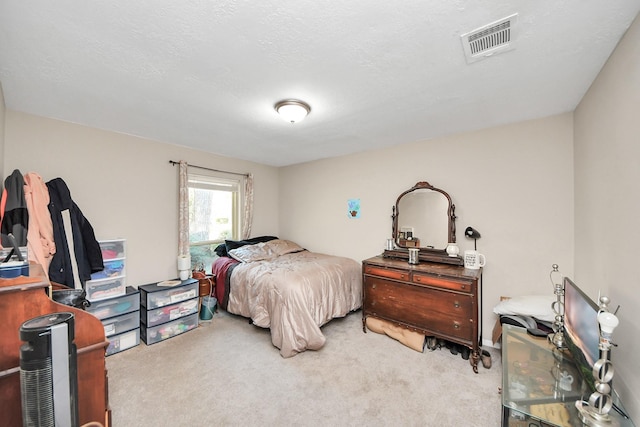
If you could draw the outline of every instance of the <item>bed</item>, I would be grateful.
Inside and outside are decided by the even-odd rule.
[[[322,326],[334,318],[346,316],[350,312],[360,308],[362,300],[362,280],[361,265],[352,259],[308,251],[291,241],[280,239],[250,243],[227,250],[227,256],[222,256],[214,261],[211,272],[216,276],[216,295],[221,307],[230,313],[249,318],[254,325],[270,329],[273,345],[280,349],[281,356],[287,358],[307,350],[318,350],[324,346],[326,339],[321,330]]]

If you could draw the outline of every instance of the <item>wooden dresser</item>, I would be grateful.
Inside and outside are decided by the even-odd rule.
[[[75,316],[75,343],[77,347],[78,404],[80,426],[94,421],[106,426],[111,426],[110,412],[108,406],[107,378],[105,360],[105,352],[108,345],[102,323],[93,315],[82,310],[52,301],[44,291],[49,287],[49,282],[39,264],[30,264],[30,277],[21,276],[13,279],[0,279],[0,424],[7,427],[22,426],[22,412],[20,384],[20,347],[22,343],[19,337],[19,329],[24,321],[46,314],[57,312],[72,312]]]
[[[471,350],[470,359],[474,372],[478,371],[477,367],[480,356],[479,329],[479,299],[481,270],[470,270],[460,266],[423,262],[416,265],[409,264],[406,260],[387,258],[377,256],[363,261],[363,328],[366,333],[366,318],[370,316],[389,321],[402,327],[466,346]]]

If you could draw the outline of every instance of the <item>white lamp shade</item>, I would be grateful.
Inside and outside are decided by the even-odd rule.
[[[600,325],[601,329],[604,334],[612,334],[615,328],[618,326],[619,322],[618,318],[613,314],[609,312],[602,312],[598,314],[597,319]]]
[[[191,268],[191,260],[190,255],[179,255],[177,259],[177,266],[179,271],[183,271],[184,270],[189,271]]]
[[[275,108],[282,118],[288,122],[294,123],[299,122],[306,117],[310,110],[309,106],[301,101],[291,100],[285,100],[287,101],[282,101],[276,104]]]

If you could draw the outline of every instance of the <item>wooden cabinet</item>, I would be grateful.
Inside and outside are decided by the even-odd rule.
[[[105,350],[108,345],[102,323],[95,316],[80,309],[60,304],[49,299],[45,291],[49,286],[49,282],[40,265],[30,263],[30,275],[9,279],[0,279],[0,372],[0,424],[7,427],[22,426],[22,418],[20,382],[20,347],[22,343],[19,337],[19,328],[24,321],[49,313],[62,312],[72,312],[75,316],[75,343],[77,347],[78,404],[80,425],[95,421],[107,426],[111,425],[110,413],[108,404],[107,377],[105,361]]]
[[[404,260],[385,258],[378,256],[363,261],[363,327],[366,332],[365,319],[370,316],[389,321],[402,327],[466,346],[471,350],[470,362],[476,373],[480,354],[479,299],[481,270],[472,270],[457,266],[424,262],[416,265],[409,264]]]

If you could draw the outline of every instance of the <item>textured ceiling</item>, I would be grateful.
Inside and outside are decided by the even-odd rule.
[[[640,9],[640,0],[512,0],[473,1],[409,0],[394,2],[375,0],[281,0],[241,1],[109,0],[0,0],[0,80],[9,109],[153,139],[275,166],[282,166],[573,111]],[[466,63],[460,35],[515,13],[519,14],[513,50],[473,63]],[[278,117],[272,106],[284,98],[301,98],[313,109],[305,121],[291,125]]]

